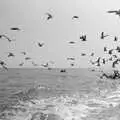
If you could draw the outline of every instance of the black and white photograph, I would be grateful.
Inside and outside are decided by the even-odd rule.
[[[0,120],[120,120],[120,1],[118,0],[0,0]]]

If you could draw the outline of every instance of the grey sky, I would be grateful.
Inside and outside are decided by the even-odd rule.
[[[16,39],[16,42],[10,43],[9,44],[7,40],[1,39],[0,44],[0,57],[7,62],[9,67],[18,67],[18,64],[24,60],[24,57],[19,53],[22,51],[27,51],[29,56],[33,58],[36,63],[42,63],[46,62],[50,60],[55,61],[55,67],[70,67],[69,63],[65,58],[74,56],[77,58],[76,62],[76,67],[88,67],[88,63],[89,57],[81,57],[80,55],[82,51],[88,54],[95,50],[96,56],[103,55],[102,49],[104,45],[113,46],[112,41],[113,37],[116,35],[120,37],[119,33],[120,27],[120,21],[119,17],[112,14],[107,13],[108,10],[119,10],[120,6],[119,7],[120,1],[118,0],[0,0],[0,35],[5,33],[11,38]],[[110,37],[106,38],[106,40],[100,40],[99,38],[102,31],[111,35]],[[88,41],[84,43],[80,41],[79,36],[86,33]],[[6,52],[11,51],[16,54],[16,58],[7,58]],[[53,20],[46,21],[46,12],[50,12],[53,16]],[[22,31],[11,31],[9,27],[18,27],[22,29]],[[46,46],[39,48],[35,42],[44,42]],[[72,20],[72,16],[77,15],[79,16],[79,20]],[[77,41],[76,45],[69,45],[68,42],[71,41]],[[32,66],[30,62],[26,63],[26,67]]]

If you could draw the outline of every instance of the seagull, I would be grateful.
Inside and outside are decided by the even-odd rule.
[[[32,58],[29,57],[25,57],[25,60],[30,60]]]
[[[1,59],[0,61],[0,65],[4,66],[5,65],[7,64],[3,61]]]
[[[118,53],[119,51],[120,53],[120,47],[118,45],[116,49]]]
[[[61,69],[60,72],[66,72],[66,69]]]
[[[0,64],[4,69],[8,71],[8,67],[7,69],[6,64],[5,62],[0,60]]]
[[[109,13],[114,13],[119,16],[120,16],[120,8],[119,10],[115,10],[107,11]]]
[[[19,64],[19,66],[23,66],[24,64],[24,62],[23,62]]]
[[[38,66],[38,64],[36,64],[36,63],[32,61],[32,65],[34,66]]]
[[[73,67],[74,65],[74,63],[69,64]]]
[[[85,53],[81,53],[81,56],[86,56],[86,54]]]
[[[114,41],[117,41],[118,39],[119,38],[115,36],[114,39]]]
[[[26,52],[21,52],[21,54],[26,55]]]
[[[103,64],[107,63],[106,62],[106,61],[103,57],[102,61],[103,59]]]
[[[99,58],[95,61],[94,62],[90,60],[91,64],[93,65],[97,63],[96,67],[97,66],[100,66],[100,61],[101,57],[97,57]]]
[[[109,56],[110,54],[111,56],[114,49],[110,49],[108,52]]]
[[[70,57],[72,58],[67,58],[67,60],[75,60],[75,58],[74,58]]]
[[[110,35],[104,35],[104,31],[103,33],[102,31],[101,36],[100,38],[103,39],[108,36]]]
[[[94,56],[94,52],[93,54],[92,52],[90,56]]]
[[[18,31],[22,30],[21,29],[17,27],[12,27],[14,28],[10,28],[10,30]]]
[[[47,20],[49,20],[53,18],[53,17],[50,13],[46,13],[47,16],[48,14]]]
[[[82,35],[81,37],[80,35],[80,39],[83,41],[88,41],[86,39],[86,35]]]
[[[117,62],[120,62],[120,59],[117,59],[113,62],[112,67],[115,68],[115,65],[119,63]]]
[[[75,44],[75,42],[73,41],[68,42],[71,44]]]
[[[79,19],[79,17],[77,16],[73,16],[72,19]]]
[[[13,53],[9,52],[8,55],[8,57],[15,57],[15,55]]]
[[[111,55],[115,58],[117,58],[117,55]]]
[[[5,38],[10,42],[14,41],[16,40],[12,40],[5,35],[0,35],[0,39],[4,37]]]
[[[107,50],[107,47],[104,47],[104,52],[108,51]]]
[[[97,66],[100,66],[100,61],[101,57],[98,57],[97,62],[96,60]]]
[[[44,64],[41,64],[41,66],[46,67],[48,67],[48,63]]]
[[[41,47],[45,44],[43,43],[38,42],[38,46]]]

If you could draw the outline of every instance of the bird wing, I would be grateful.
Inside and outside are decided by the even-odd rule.
[[[117,13],[117,11],[108,11],[108,13]]]

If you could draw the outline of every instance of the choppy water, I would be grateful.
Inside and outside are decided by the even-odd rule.
[[[43,72],[41,75],[43,80],[45,81],[42,81],[40,76],[35,77],[33,74],[31,76],[27,76],[27,80],[22,85],[23,82],[18,82],[14,81],[19,77],[10,77],[11,73],[8,77],[14,79],[13,83],[11,88],[11,83],[9,80],[9,87],[6,87],[6,90],[3,86],[0,96],[1,94],[0,101],[1,105],[0,106],[0,120],[119,120],[120,118],[120,87],[116,81],[116,87],[110,86],[110,83],[103,82],[96,83],[98,82],[96,82],[92,84],[88,81],[89,85],[81,82],[78,80],[82,77],[77,77],[73,76],[65,75],[60,76],[59,74],[52,74],[48,75],[48,72],[43,78]],[[28,79],[30,80],[33,75],[33,78],[37,80],[37,82],[34,81],[32,82],[28,81]],[[15,87],[17,85],[21,85],[23,88],[18,90],[19,91],[15,90],[20,87],[19,86]],[[52,82],[54,81],[49,82],[47,81],[52,79],[53,79],[59,82]],[[29,85],[28,89],[23,89],[25,85]],[[96,86],[94,89],[90,88],[91,85]],[[99,87],[101,89],[98,89],[97,85],[101,86],[101,88]],[[83,80],[87,78],[82,76]],[[38,77],[40,81],[38,83]],[[9,95],[7,91],[11,91],[9,93]],[[23,78],[19,76],[22,80]],[[76,79],[76,84],[74,83]],[[103,83],[106,85],[104,87]],[[3,82],[5,86],[6,82],[5,83]],[[32,86],[34,82],[34,86]],[[78,86],[76,85],[80,83]],[[74,90],[73,88],[74,85]]]

